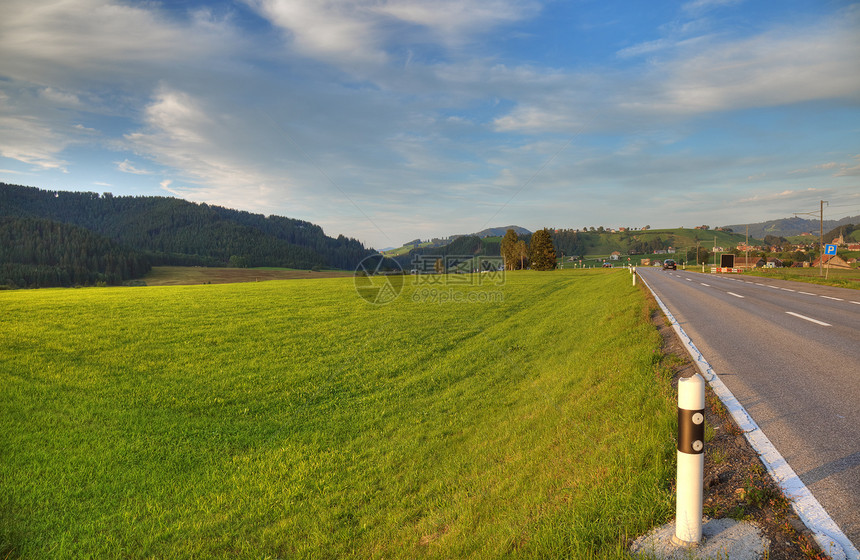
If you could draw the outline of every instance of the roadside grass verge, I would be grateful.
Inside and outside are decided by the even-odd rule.
[[[408,282],[399,298],[387,306],[372,306],[357,296],[351,279],[171,287],[38,290],[0,293],[0,482],[0,558],[626,558],[627,540],[672,517],[675,407],[667,371],[659,364],[661,339],[648,320],[650,308],[627,274],[609,270],[510,273],[503,286],[452,285],[459,291],[499,290],[504,298],[482,303],[416,301],[417,287]]]
[[[744,275],[799,281],[809,283],[856,289],[860,289],[860,269],[856,268],[850,269],[824,269],[825,278],[818,267],[810,267],[808,268],[788,268],[766,269],[745,272]]]

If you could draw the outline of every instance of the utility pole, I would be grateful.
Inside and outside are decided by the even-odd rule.
[[[748,245],[749,239],[749,226],[747,223],[746,229],[745,252],[745,271],[749,271],[749,243]]]
[[[823,240],[823,208],[825,204],[829,205],[828,201],[820,200],[820,210],[819,214],[820,222],[819,250],[819,275],[822,276],[823,274],[823,259],[824,255]],[[794,213],[796,218],[799,214],[810,215],[814,216],[814,212],[809,212],[807,213]]]
[[[717,254],[716,250],[717,242],[717,237],[715,234],[714,239],[714,251],[715,267],[718,266],[717,259]]]
[[[824,275],[823,274],[823,259],[824,255],[823,242],[823,210],[824,204],[830,204],[826,201],[820,200],[820,237],[819,258],[820,276]]]

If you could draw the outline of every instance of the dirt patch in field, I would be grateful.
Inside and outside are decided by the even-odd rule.
[[[713,427],[713,438],[708,440],[710,430],[706,431],[706,445],[704,473],[704,515],[711,518],[728,518],[751,521],[757,524],[770,542],[769,560],[826,559],[826,555],[821,554],[809,531],[792,510],[788,501],[768,474],[763,464],[710,386],[706,384],[706,425]],[[697,369],[682,343],[664,315],[655,305],[652,322],[663,337],[664,363],[674,371],[673,386],[677,389],[678,378],[693,376]]]
[[[331,278],[352,276],[352,272],[332,270],[317,271],[265,269],[219,268],[207,267],[153,267],[152,271],[141,280],[148,286],[159,286],[255,282],[273,280]]]

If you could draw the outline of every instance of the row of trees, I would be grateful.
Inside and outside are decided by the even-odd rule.
[[[524,239],[520,239],[514,229],[508,229],[501,242],[500,249],[507,270],[524,269],[527,265],[533,270],[551,270],[556,268],[557,262],[557,254],[550,231],[544,228],[533,233],[528,245]]]
[[[667,240],[663,240],[660,236],[646,241],[636,241],[630,245],[629,254],[653,254],[660,250],[667,250],[672,244]]]
[[[52,287],[101,284],[108,285],[118,285],[130,279],[142,276],[151,269],[151,265],[148,257],[83,228],[42,219],[0,217],[0,285],[8,287]]]
[[[328,237],[320,227],[312,223],[278,216],[266,216],[167,197],[115,197],[110,194],[52,191],[0,183],[0,215],[19,218],[30,217],[79,226],[140,253],[148,253],[151,264],[227,266],[231,261],[246,266],[277,266],[297,268],[328,267],[352,269],[366,256],[373,253],[358,241],[341,235],[336,238]]]

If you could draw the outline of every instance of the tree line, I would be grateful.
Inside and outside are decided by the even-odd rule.
[[[147,260],[149,265],[220,266],[270,266],[307,269],[318,267],[352,269],[365,257],[373,253],[359,241],[340,235],[336,238],[328,237],[319,226],[305,221],[277,216],[269,216],[166,197],[114,196],[108,193],[49,191],[28,187],[0,183],[0,216],[15,218],[35,218],[79,227],[101,236]],[[36,265],[32,258],[24,261],[0,261],[5,264]],[[90,266],[89,271],[95,274],[104,272]]]
[[[0,285],[8,288],[25,287],[53,287],[83,285],[118,285],[130,279],[140,277],[151,269],[149,258],[83,228],[43,219],[0,217]]]

